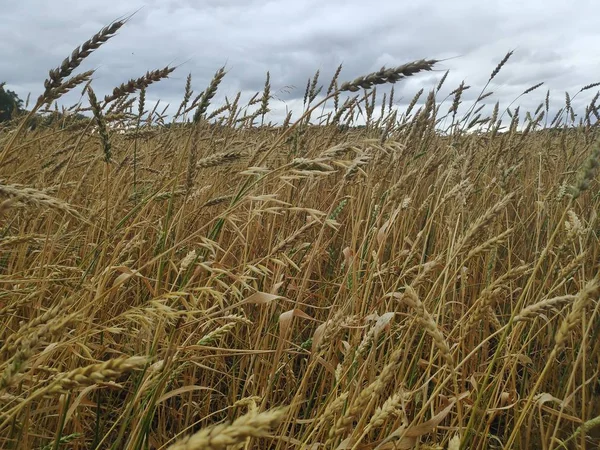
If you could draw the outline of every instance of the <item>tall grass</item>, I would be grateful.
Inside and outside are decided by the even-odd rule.
[[[190,75],[174,120],[158,110],[146,111],[146,88],[173,72],[168,67],[125,82],[103,98],[94,93],[92,72],[66,79],[90,53],[105,44],[124,23],[117,22],[100,31],[49,74],[44,91],[31,112],[0,127],[0,448],[146,449],[289,448],[307,449],[482,448],[596,448],[600,443],[599,236],[597,171],[599,164],[597,93],[578,120],[568,94],[565,107],[551,121],[548,96],[533,113],[495,106],[487,117],[481,107],[491,95],[486,86],[461,118],[464,82],[446,99],[438,97],[447,72],[431,92],[419,91],[405,112],[393,106],[393,91],[381,99],[375,88],[436,67],[437,60],[417,61],[345,81],[340,65],[323,96],[318,73],[308,81],[302,114],[278,127],[268,124],[272,88],[268,73],[264,90],[242,106],[239,95],[220,106],[211,104],[226,71],[220,68],[204,92],[194,94]],[[90,105],[78,104],[61,114],[43,108],[79,85]],[[490,82],[510,60],[511,51],[491,73]],[[91,119],[73,120],[74,112],[89,112]],[[579,92],[591,92],[599,84],[590,84]]]

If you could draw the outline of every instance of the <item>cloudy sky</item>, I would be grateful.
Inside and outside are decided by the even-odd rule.
[[[523,109],[533,111],[550,89],[554,108],[564,106],[565,90],[574,95],[584,85],[600,81],[600,34],[598,26],[597,0],[579,0],[576,5],[557,0],[501,1],[456,0],[452,2],[423,0],[413,2],[336,0],[273,1],[261,0],[111,0],[93,1],[67,0],[11,0],[3,3],[0,33],[0,78],[23,99],[30,93],[34,99],[41,93],[48,70],[57,66],[77,46],[115,19],[137,12],[117,35],[85,61],[80,70],[97,69],[93,85],[97,94],[104,95],[121,83],[167,65],[180,65],[170,78],[151,87],[148,94],[150,100],[178,105],[181,100],[187,74],[192,73],[194,92],[201,92],[219,67],[225,66],[228,71],[215,102],[242,92],[246,97],[262,90],[267,70],[271,75],[272,92],[279,99],[272,102],[272,120],[276,121],[285,115],[285,107],[300,111],[307,80],[319,69],[326,89],[337,66],[343,62],[342,81],[379,69],[423,58],[443,59],[434,72],[422,74],[396,84],[397,106],[406,105],[420,88],[432,89],[447,69],[451,71],[442,94],[455,90],[462,80],[472,87],[466,94],[468,100],[476,97],[496,65],[510,49],[516,52],[491,85],[494,95],[487,100],[492,106],[497,99],[505,108],[526,88],[543,81],[545,86],[518,100]],[[597,87],[578,95],[573,104],[580,112],[597,91]],[[79,90],[64,99],[66,105],[78,100]]]

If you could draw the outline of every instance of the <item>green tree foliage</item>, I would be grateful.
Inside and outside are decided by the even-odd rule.
[[[14,91],[9,90],[4,87],[5,83],[0,83],[0,123],[10,120],[13,116],[13,114],[18,113],[23,111],[23,102]]]

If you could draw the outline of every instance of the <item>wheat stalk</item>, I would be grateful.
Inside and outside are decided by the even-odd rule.
[[[68,391],[81,387],[111,381],[125,374],[137,369],[140,369],[147,364],[148,360],[146,357],[135,356],[133,357],[125,357],[114,359],[80,368],[75,369],[69,372],[58,374],[54,379],[48,389],[48,393],[55,393]]]
[[[268,437],[270,433],[284,418],[287,412],[288,408],[280,408],[259,413],[254,409],[245,415],[240,417],[231,423],[218,425],[204,429],[168,447],[168,450],[216,450],[229,448],[245,442],[249,438],[263,438]]]
[[[63,82],[64,78],[68,77],[92,52],[96,50],[114,36],[117,32],[126,22],[126,20],[119,20],[103,28],[91,38],[75,49],[70,56],[63,60],[62,64],[58,67],[49,71],[48,79],[44,82],[45,91],[38,100],[38,105],[42,105],[55,89],[59,88]]]
[[[361,89],[369,89],[376,85],[390,83],[394,83],[402,79],[416,74],[423,71],[430,71],[438,61],[436,60],[418,60],[394,68],[386,69],[385,67],[376,72],[363,76],[357,78],[350,82],[342,83],[339,89],[340,92],[355,92]]]

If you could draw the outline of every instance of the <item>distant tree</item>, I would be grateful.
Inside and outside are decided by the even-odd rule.
[[[0,83],[0,123],[10,120],[13,116],[14,113],[18,113],[23,111],[23,102],[14,91],[8,90],[4,88],[5,83]]]

